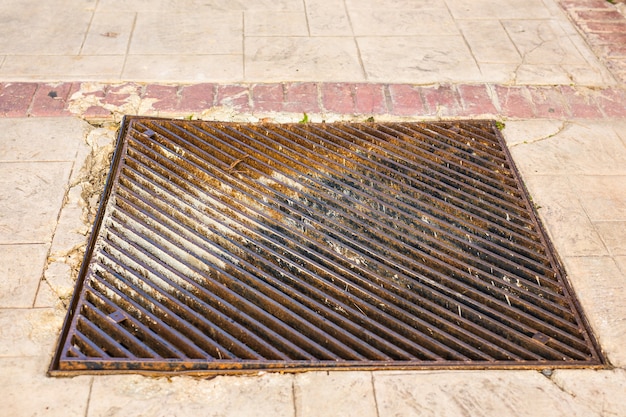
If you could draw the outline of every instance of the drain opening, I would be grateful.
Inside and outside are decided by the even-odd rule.
[[[413,123],[295,124],[245,124],[128,117],[124,119],[108,184],[51,370],[52,374],[103,371],[172,372],[238,372],[250,370],[347,369],[598,366],[604,362],[536,217],[494,121],[469,121]]]

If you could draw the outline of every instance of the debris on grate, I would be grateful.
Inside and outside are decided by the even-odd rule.
[[[250,124],[125,117],[107,185],[74,296],[50,371],[54,376],[86,372],[238,372],[263,370],[473,368],[521,368],[602,366],[603,359],[528,198],[494,121],[459,121],[414,123]]]

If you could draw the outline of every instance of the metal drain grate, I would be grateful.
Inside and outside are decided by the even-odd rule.
[[[472,121],[417,123],[310,124],[242,124],[131,117],[125,119],[102,205],[51,370],[52,375],[82,371],[233,372],[264,369],[363,368],[599,366],[603,361],[533,212],[494,122]]]

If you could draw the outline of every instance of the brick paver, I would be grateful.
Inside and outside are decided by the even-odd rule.
[[[30,106],[33,100],[33,96],[37,90],[38,84],[34,83],[7,83],[0,88],[0,114],[6,117],[24,117],[30,113]]]
[[[620,86],[597,88],[574,86],[543,87],[539,86],[518,86],[483,84],[440,84],[428,86],[419,86],[408,84],[300,83],[238,84],[205,84],[183,85],[127,83],[102,86],[100,90],[91,91],[92,83],[85,92],[79,83],[0,83],[0,106],[6,117],[59,116],[70,115],[77,102],[96,99],[97,104],[90,106],[81,114],[74,114],[87,119],[112,119],[116,110],[140,109],[146,115],[195,116],[215,106],[226,106],[238,113],[274,113],[281,112],[296,113],[362,115],[388,115],[422,117],[475,117],[489,115],[493,117],[530,118],[585,119],[603,117],[615,118],[626,117],[626,90]]]
[[[626,82],[626,17],[616,10],[610,2],[602,0],[557,0],[581,32],[594,51],[620,81]]]

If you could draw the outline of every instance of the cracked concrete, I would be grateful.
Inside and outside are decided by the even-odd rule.
[[[538,119],[529,121],[506,121],[505,124],[504,134],[508,145],[511,148],[524,144],[530,144],[549,139],[562,132],[571,124],[571,122],[559,120],[545,120]]]
[[[109,123],[102,127],[90,128],[79,148],[75,164],[75,169],[70,177],[57,225],[52,237],[52,241],[47,259],[47,265],[42,278],[43,288],[39,287],[43,298],[57,298],[66,307],[73,291],[85,250],[89,233],[94,222],[100,199],[109,169],[117,131],[117,125]]]

